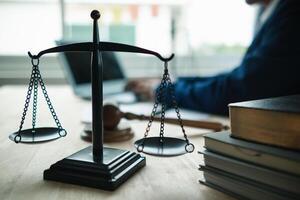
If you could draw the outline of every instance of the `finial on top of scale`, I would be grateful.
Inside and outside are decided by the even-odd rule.
[[[97,10],[93,10],[91,13],[91,18],[93,18],[95,20],[99,19],[101,15],[99,11]]]

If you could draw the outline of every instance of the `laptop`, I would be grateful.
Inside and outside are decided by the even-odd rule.
[[[84,99],[91,99],[91,68],[90,64],[91,58],[91,52],[64,52],[59,54],[59,59],[63,67],[63,70],[68,82],[69,82],[72,87],[75,94],[80,97]],[[121,65],[114,52],[101,52],[103,65],[103,95],[104,99],[110,99],[116,101],[120,103],[132,103],[137,101],[136,97],[133,92],[124,91],[127,80]],[[63,45],[73,43],[69,41],[64,41],[60,40],[55,42],[59,45]]]

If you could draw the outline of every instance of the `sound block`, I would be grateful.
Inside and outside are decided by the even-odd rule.
[[[134,133],[129,124],[125,122],[120,122],[118,126],[114,129],[112,130],[108,130],[104,129],[104,132],[103,137],[104,143],[121,142],[130,140],[134,137]],[[90,124],[86,124],[83,131],[82,131],[80,135],[81,139],[82,139],[88,142],[92,142],[92,128]]]
[[[104,130],[104,134],[103,141],[105,143],[109,143],[122,142],[130,140],[134,137],[134,133],[130,130],[131,131],[125,131],[127,132],[122,131],[116,134],[115,133],[109,134],[111,133],[106,133],[109,131]],[[92,142],[92,132],[86,131],[82,131],[80,135],[81,139],[87,142]]]
[[[145,166],[146,162],[145,157],[143,157],[139,154],[125,150],[104,147],[103,156],[103,161],[99,160],[93,158],[92,151],[92,147],[90,146],[54,164],[48,169],[44,171],[44,179],[49,180],[73,184],[101,189],[106,190],[114,190],[124,182],[137,171],[144,166]]]

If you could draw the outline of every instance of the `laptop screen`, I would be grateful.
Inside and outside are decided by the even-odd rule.
[[[62,56],[62,58],[64,62],[63,63],[67,69],[68,76],[72,76],[73,81],[74,80],[75,84],[78,84],[91,83],[91,53],[89,52],[64,52]],[[124,74],[118,61],[116,55],[112,52],[101,52],[103,65],[103,80],[108,80],[125,79]],[[57,44],[62,45],[70,43],[59,41]]]

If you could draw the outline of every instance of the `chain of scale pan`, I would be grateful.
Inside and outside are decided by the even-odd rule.
[[[26,116],[28,109],[31,97],[34,81],[35,72],[34,65],[33,66],[33,67],[30,79],[27,93],[25,101],[25,103],[22,115],[20,124],[18,132],[18,134],[14,137],[14,141],[17,143],[21,141],[21,137],[20,133],[23,127]]]
[[[166,77],[165,79],[167,83],[166,84],[170,90],[170,95],[172,99],[172,103],[176,113],[177,117],[179,123],[183,134],[186,142],[185,150],[188,152],[193,152],[194,150],[194,145],[191,143],[190,143],[186,134],[186,132],[184,128],[183,121],[181,117],[180,111],[176,100],[175,94],[175,90],[174,85],[171,80],[170,76],[168,72],[168,66],[166,61],[165,64],[165,71]]]
[[[151,112],[150,119],[147,125],[144,135],[144,139],[147,137],[150,131],[154,118],[154,117],[156,114],[159,103],[161,100],[162,91],[163,87],[164,77],[161,81],[161,82],[158,88],[158,92],[156,93],[155,102],[153,108]],[[144,141],[143,139],[142,142],[138,145],[137,150],[140,152],[142,152],[144,147]]]
[[[146,130],[144,134],[144,139],[148,136],[154,117],[156,113],[159,102],[163,103],[162,104],[161,118],[160,131],[160,141],[163,142],[164,132],[165,115],[166,101],[166,94],[168,91],[168,89],[170,89],[173,107],[174,107],[178,120],[179,123],[186,142],[185,150],[188,152],[193,152],[194,148],[194,144],[190,143],[188,139],[184,128],[183,123],[178,105],[176,101],[174,89],[174,86],[171,80],[168,70],[168,61],[164,62],[164,74],[158,89],[157,95],[154,106],[152,110],[149,122],[148,122]],[[137,149],[139,152],[143,151],[144,145],[144,141],[143,139],[140,145],[139,144]]]
[[[32,71],[30,79],[26,98],[24,107],[20,124],[18,134],[13,138],[16,143],[20,142],[22,137],[20,133],[23,127],[26,116],[28,109],[31,97],[32,91],[32,89],[34,93],[33,102],[32,123],[33,132],[34,131],[36,124],[37,103],[38,91],[38,84],[40,84],[41,88],[49,109],[54,120],[59,130],[58,134],[62,137],[66,136],[67,134],[66,130],[64,129],[63,128],[57,116],[47,92],[46,88],[39,70],[39,59],[36,59],[36,64],[33,58],[31,61],[32,65]]]

